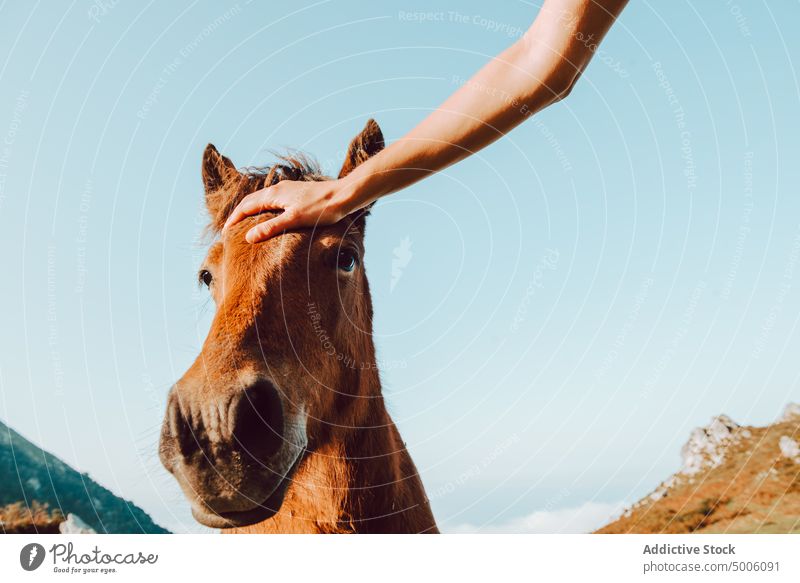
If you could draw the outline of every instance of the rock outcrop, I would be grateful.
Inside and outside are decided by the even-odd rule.
[[[650,494],[630,507],[616,520],[596,532],[605,533],[800,533],[800,405],[791,403],[775,423],[765,427],[742,427],[724,414],[714,418],[707,426],[693,430],[688,441],[681,450],[683,461],[681,469],[662,483]]]

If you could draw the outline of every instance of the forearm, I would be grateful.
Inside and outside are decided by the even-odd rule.
[[[246,196],[226,219],[225,229],[247,217],[269,210],[280,210],[284,212],[254,226],[247,232],[246,240],[254,244],[291,228],[316,227],[337,222],[381,197],[401,189],[464,158],[488,145],[546,106],[564,97],[587,65],[601,40],[628,0],[546,0],[535,21],[522,38],[490,62],[407,135],[385,149],[382,133],[373,119],[352,142],[337,180],[312,182],[282,181]]]
[[[342,197],[348,207],[360,208],[380,197],[401,189],[482,149],[510,131],[530,116],[566,95],[589,62],[597,46],[628,0],[597,2],[590,0],[546,0],[534,23],[522,38],[491,61],[409,133],[357,168],[344,180]]]

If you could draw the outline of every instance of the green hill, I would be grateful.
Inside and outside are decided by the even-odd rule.
[[[77,471],[56,457],[30,442],[8,426],[0,422],[0,507],[21,502],[26,508],[34,508],[37,504],[47,504],[51,510],[59,511],[64,517],[73,512],[99,533],[168,533],[168,531],[154,523],[148,514],[131,502],[119,497],[84,474]]]

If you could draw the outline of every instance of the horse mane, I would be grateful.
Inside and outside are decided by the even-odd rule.
[[[318,181],[331,179],[323,174],[319,164],[312,156],[300,151],[291,151],[284,154],[273,153],[278,161],[270,166],[260,167],[244,167],[243,175],[256,179],[263,177],[264,185],[272,185],[283,180]]]

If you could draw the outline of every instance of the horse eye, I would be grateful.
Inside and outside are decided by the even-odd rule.
[[[212,274],[207,270],[201,270],[198,277],[199,281],[200,281],[208,287],[211,285],[213,278]]]
[[[354,252],[348,250],[344,250],[339,252],[337,260],[337,268],[342,271],[348,273],[353,272],[358,262],[356,255]]]

